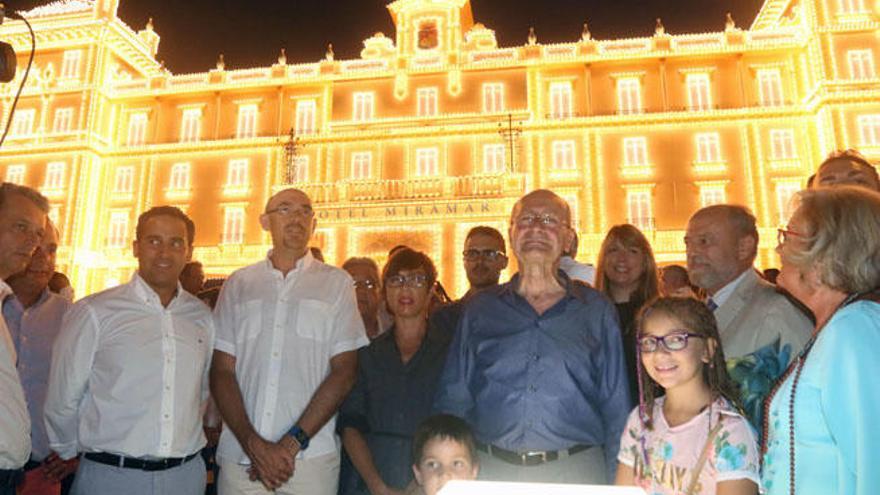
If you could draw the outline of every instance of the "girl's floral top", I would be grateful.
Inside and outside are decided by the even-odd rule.
[[[639,418],[638,407],[631,413],[622,437],[618,460],[624,465],[634,468],[637,485],[644,489],[648,495],[685,495],[690,485],[699,459],[704,449],[710,432],[720,420],[721,426],[712,441],[712,445],[692,495],[715,495],[718,482],[747,479],[759,484],[759,456],[757,448],[755,431],[744,417],[738,413],[726,399],[720,397],[702,412],[685,423],[674,427],[668,425],[663,414],[664,396],[655,400],[653,414],[654,426],[652,430],[645,430]]]

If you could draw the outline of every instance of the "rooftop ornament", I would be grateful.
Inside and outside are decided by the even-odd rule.
[[[536,45],[537,41],[537,35],[536,35],[534,27],[530,27],[528,36],[527,40],[529,45],[531,46]]]
[[[588,22],[584,22],[583,27],[583,29],[581,35],[581,41],[585,42],[589,41],[593,38],[589,29]]]
[[[662,36],[666,34],[666,31],[661,19],[657,17],[656,21],[655,32],[655,36]]]
[[[726,15],[725,31],[732,31],[736,28],[736,24],[730,12],[727,12]]]
[[[328,46],[325,56],[325,60],[331,62],[334,60],[335,56],[333,49],[332,43],[329,43]]]

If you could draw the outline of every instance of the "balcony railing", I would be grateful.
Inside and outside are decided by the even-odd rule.
[[[512,195],[521,195],[524,191],[524,178],[522,174],[508,174],[478,175],[454,177],[425,177],[409,179],[388,179],[346,180],[335,183],[296,183],[289,185],[305,191],[315,204],[348,201],[353,202],[412,200],[439,198],[457,198],[498,197]],[[274,190],[280,190],[289,186],[279,185]]]

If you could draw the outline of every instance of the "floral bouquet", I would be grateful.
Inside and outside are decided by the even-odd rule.
[[[742,403],[746,417],[757,431],[761,432],[764,399],[769,393],[775,382],[785,372],[791,357],[791,346],[787,344],[781,347],[778,337],[774,342],[747,355],[726,360],[728,372],[733,380],[738,386]]]

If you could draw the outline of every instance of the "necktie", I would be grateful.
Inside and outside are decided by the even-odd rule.
[[[718,307],[718,306],[715,302],[710,296],[707,300],[706,304],[709,310],[714,312]]]

